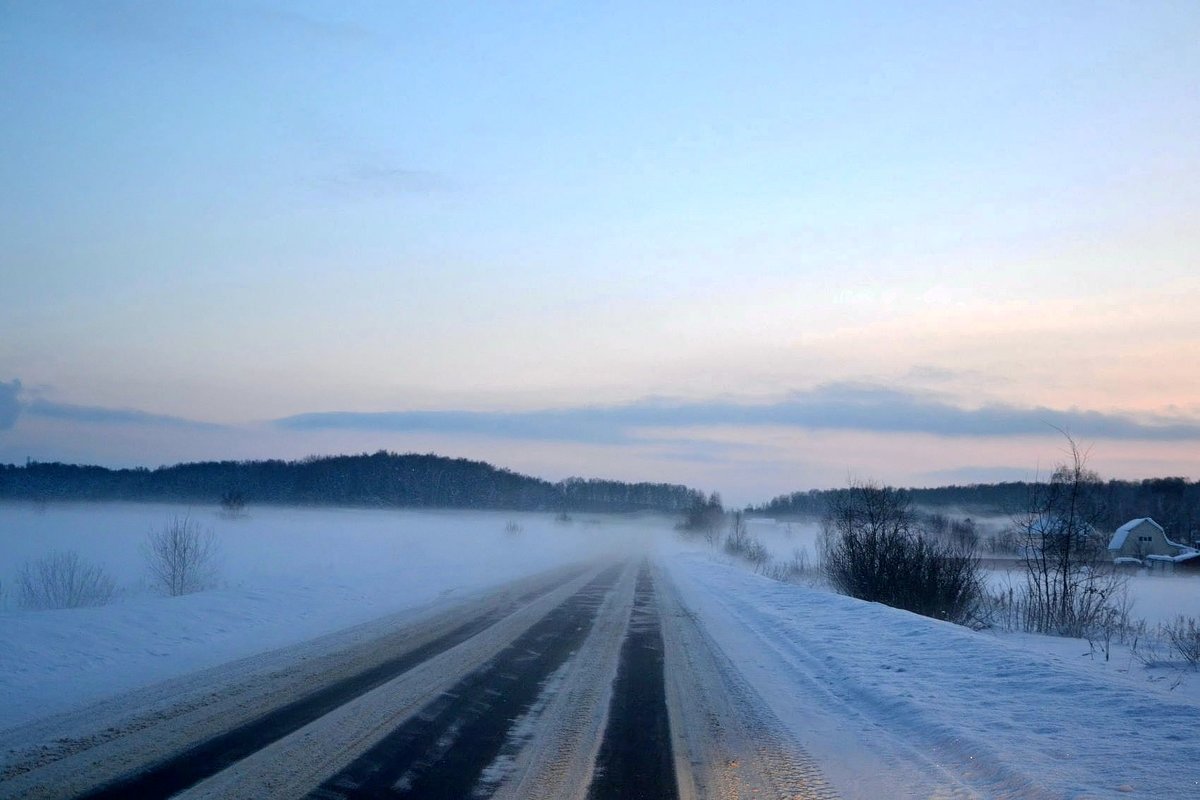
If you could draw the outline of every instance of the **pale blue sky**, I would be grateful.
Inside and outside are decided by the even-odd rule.
[[[1200,298],[1200,6],[1193,2],[479,4],[138,2],[0,3],[0,376],[15,414],[0,430],[0,462],[32,458],[151,464],[196,457],[286,456],[385,447],[474,456],[553,477],[576,473],[687,481],[741,495],[841,482],[848,471],[919,484],[951,471],[1033,469],[1054,450],[1053,437],[990,422],[1038,413],[1096,439],[1097,466],[1113,474],[1199,474],[1200,340],[1193,312]],[[787,412],[848,385],[876,399],[834,425]],[[355,413],[475,412],[422,428],[367,423]],[[897,423],[897,407],[964,411],[967,429]],[[548,424],[582,426],[557,437],[506,423],[550,411]],[[589,433],[597,405],[625,425],[603,442]],[[742,404],[783,409],[770,425],[734,412]],[[319,430],[275,422],[296,415],[332,412]],[[676,410],[647,420],[647,403]]]

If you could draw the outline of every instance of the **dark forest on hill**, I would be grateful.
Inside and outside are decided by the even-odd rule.
[[[249,504],[343,505],[412,508],[489,509],[583,512],[683,511],[705,496],[685,486],[660,483],[637,483],[577,478],[550,482],[477,461],[431,455],[380,453],[310,458],[298,460],[195,462],[155,468],[111,469],[103,467],[29,461],[26,465],[0,465],[0,499],[38,501],[159,501],[215,504],[231,494]]]
[[[1102,511],[1101,525],[1111,530],[1136,517],[1151,517],[1164,527],[1169,536],[1190,542],[1200,535],[1200,482],[1176,477],[1146,479],[1138,481],[1112,480],[1099,482],[1093,487],[1099,498]],[[1027,509],[1035,485],[1027,482],[1004,482],[1004,483],[905,489],[906,494],[916,506],[934,510],[956,510],[965,514],[984,515],[1013,515]],[[818,517],[824,514],[830,500],[845,490],[808,490],[780,496],[752,509],[754,512],[778,516]]]

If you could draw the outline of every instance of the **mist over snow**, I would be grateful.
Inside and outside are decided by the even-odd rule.
[[[0,610],[0,693],[9,699],[0,706],[0,729],[71,707],[76,704],[268,650],[287,646],[395,612],[434,604],[553,567],[610,554],[639,552],[655,537],[670,537],[673,520],[653,516],[605,517],[583,514],[561,523],[552,514],[253,507],[245,517],[230,520],[212,509],[160,504],[28,504],[0,504],[0,590],[5,594]],[[121,595],[109,606],[51,611],[20,611],[14,579],[24,563],[64,549],[77,551],[85,561],[99,565],[115,579]],[[218,578],[213,589],[179,597],[165,597],[150,585],[142,548],[148,533],[183,515],[213,532],[219,548]]]

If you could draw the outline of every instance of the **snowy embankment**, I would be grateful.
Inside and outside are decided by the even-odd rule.
[[[181,597],[164,597],[147,584],[141,547],[148,533],[189,508],[154,504],[70,504],[40,510],[27,505],[0,505],[0,582],[11,588],[22,564],[58,550],[71,549],[114,576],[121,593],[109,606],[51,611],[22,611],[10,590],[0,616],[0,730],[122,692],[297,643],[398,612],[422,610],[520,577],[616,549],[664,522],[656,519],[580,517],[568,524],[555,523],[552,515],[493,512],[421,512],[380,510],[255,508],[243,519],[226,519],[208,509],[190,511],[192,518],[215,533],[221,556],[218,583],[213,589]],[[520,525],[520,533],[505,532],[510,520]]]
[[[1035,637],[995,636],[821,591],[771,581],[702,553],[679,553],[665,562],[682,602],[799,744],[809,751],[843,798],[959,796],[1014,797],[1189,797],[1200,796],[1200,701],[1195,692],[1171,692],[1166,686],[1042,648]]]

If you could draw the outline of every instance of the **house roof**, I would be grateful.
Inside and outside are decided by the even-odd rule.
[[[1200,557],[1200,551],[1191,550],[1174,556],[1160,555],[1150,555],[1146,557],[1147,560],[1164,561],[1179,563],[1192,560]]]
[[[1147,522],[1157,528],[1161,533],[1165,530],[1151,518],[1136,518],[1124,524],[1117,529],[1112,538],[1108,546],[1108,550],[1120,550],[1124,545],[1128,535],[1132,530],[1143,523]]]

